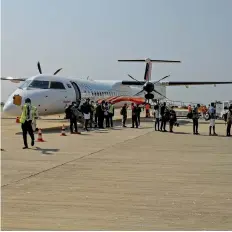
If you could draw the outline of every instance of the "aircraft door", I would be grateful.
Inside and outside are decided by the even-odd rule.
[[[80,90],[78,86],[75,82],[71,82],[72,85],[75,91],[76,97],[76,101],[78,106],[79,106],[81,99],[81,94]]]

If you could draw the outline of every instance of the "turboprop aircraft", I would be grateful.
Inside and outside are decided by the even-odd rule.
[[[146,66],[144,78],[144,81],[121,81],[103,80],[79,79],[72,77],[64,77],[55,75],[62,70],[58,69],[53,75],[47,75],[42,73],[42,70],[39,62],[37,63],[38,69],[40,74],[29,78],[24,78],[2,77],[1,80],[7,80],[13,82],[23,82],[23,84],[16,89],[9,97],[4,105],[3,112],[12,116],[19,116],[21,112],[21,105],[23,105],[26,98],[30,98],[32,102],[38,109],[40,116],[64,113],[64,110],[67,105],[74,101],[78,102],[79,104],[87,98],[89,98],[94,101],[105,100],[114,103],[122,101],[132,101],[140,104],[145,102],[145,99],[164,99],[166,98],[166,86],[214,84],[231,84],[232,82],[159,82],[168,77],[164,77],[155,82],[150,82],[151,70],[151,62],[158,62],[168,63],[173,62],[180,62],[178,61],[156,60],[145,59],[147,60],[128,60],[126,61],[146,62]],[[144,97],[144,92],[146,92],[145,98]]]

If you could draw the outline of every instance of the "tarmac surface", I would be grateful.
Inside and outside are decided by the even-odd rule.
[[[121,128],[118,124],[114,129],[85,132],[80,135],[71,135],[67,131],[67,137],[60,136],[60,127],[64,124],[62,120],[55,121],[48,120],[38,121],[39,127],[44,128],[43,132],[44,143],[36,142],[35,147],[27,150],[22,150],[22,137],[20,125],[15,123],[15,119],[2,119],[1,132],[1,146],[2,178],[2,230],[232,230],[232,139],[224,136],[226,126],[222,123],[216,125],[219,136],[208,136],[208,122],[202,122],[199,128],[200,136],[192,135],[192,124],[185,120],[181,120],[181,126],[174,128],[175,134],[158,132],[154,131],[153,122],[142,122],[139,129]]]

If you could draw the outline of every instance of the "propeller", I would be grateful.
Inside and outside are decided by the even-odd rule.
[[[40,74],[42,74],[42,71],[41,66],[39,61],[37,64],[38,69]],[[63,69],[61,68],[57,70],[52,74],[55,75]]]

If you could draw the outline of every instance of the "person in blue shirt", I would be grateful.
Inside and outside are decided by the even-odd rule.
[[[210,117],[209,134],[211,137],[212,133],[212,128],[213,130],[213,135],[215,136],[217,135],[215,131],[215,125],[216,113],[215,104],[213,103],[211,103],[211,107],[210,105],[208,112]]]

